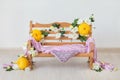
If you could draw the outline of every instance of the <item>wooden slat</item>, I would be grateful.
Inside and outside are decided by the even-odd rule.
[[[37,53],[39,54],[35,57],[53,57],[55,56],[49,53],[45,53],[41,52],[43,53]],[[93,54],[88,53],[90,54],[86,53],[79,53],[73,57],[88,57],[92,55]]]
[[[65,22],[53,22],[55,23],[45,24],[39,24],[41,23],[32,24],[32,27],[50,27],[52,24],[57,23],[55,24],[60,24],[60,27],[68,27],[72,24],[71,23]]]
[[[71,40],[71,38],[65,37],[57,38],[52,36],[48,36],[43,39],[45,40]]]
[[[48,34],[56,34],[58,32],[50,31],[46,31],[50,33]],[[70,31],[65,31],[65,34],[69,34],[73,32]]]
[[[46,42],[43,44],[41,45],[53,46],[59,45],[72,44],[81,44],[85,45],[85,42]]]

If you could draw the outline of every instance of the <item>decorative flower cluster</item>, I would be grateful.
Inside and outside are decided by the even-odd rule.
[[[111,71],[117,71],[119,69],[117,68],[112,65],[112,64],[104,62],[99,61],[95,61],[93,64],[93,68],[91,68],[97,72],[101,72],[103,69]]]
[[[82,23],[78,24],[79,19],[75,19],[73,23],[71,24],[70,29],[72,33],[73,34],[71,34],[67,37],[74,39],[78,39],[82,41],[82,42],[87,40],[87,35],[88,37],[91,32],[91,25],[84,21]],[[92,22],[94,22],[90,20],[92,19],[93,20],[94,19],[92,14],[92,18],[90,18],[88,19]]]
[[[21,70],[30,71],[31,70],[30,65],[30,63],[28,59],[25,55],[20,55],[16,61],[14,62],[9,63],[11,64],[3,64],[3,68],[7,71],[16,70]]]
[[[38,42],[45,37],[48,36],[49,32],[46,30],[42,30],[34,29],[33,31],[32,29],[31,36]]]
[[[60,24],[55,23],[51,25],[53,26],[50,27],[50,30],[55,32],[56,33],[55,37],[58,38],[66,36],[64,35],[66,31],[65,30],[64,28],[60,28]]]
[[[73,39],[74,41],[74,39],[78,39],[82,41],[82,42],[87,40],[87,36],[91,33],[91,24],[93,22],[95,21],[93,15],[93,14],[89,17],[89,21],[91,22],[90,24],[84,21],[82,23],[78,24],[79,19],[76,19],[72,22],[70,27],[69,27],[72,34],[70,34],[66,37]],[[35,40],[39,42],[40,40],[47,36],[48,36],[49,32],[50,31],[52,31],[56,33],[55,37],[58,38],[64,37],[66,32],[65,28],[63,26],[61,29],[60,24],[55,23],[53,24],[52,25],[49,30],[49,31],[45,30],[36,30],[38,29],[32,30],[31,35]]]

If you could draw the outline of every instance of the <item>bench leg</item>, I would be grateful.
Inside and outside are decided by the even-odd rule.
[[[91,52],[89,58],[89,66],[91,70],[93,66],[93,60],[94,62],[93,58],[93,54],[95,53]]]
[[[88,57],[88,64],[90,61],[90,57]]]
[[[28,55],[29,63],[30,61],[30,67],[29,65],[30,69],[33,69],[33,66],[32,55],[30,55],[32,54]]]
[[[89,57],[90,59],[89,58],[90,62],[89,60],[89,66],[91,70],[93,66],[93,57]]]

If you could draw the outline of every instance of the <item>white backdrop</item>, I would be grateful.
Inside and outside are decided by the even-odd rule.
[[[21,47],[28,37],[29,25],[29,21],[32,20],[35,22],[47,23],[57,21],[63,21],[72,22],[75,18],[86,19],[90,16],[90,14],[94,13],[95,17],[95,23],[93,24],[96,28],[93,32],[96,42],[97,47],[104,47],[106,48],[113,47],[117,48],[120,47],[120,5],[119,6],[120,0],[0,0],[0,48],[8,48]]]

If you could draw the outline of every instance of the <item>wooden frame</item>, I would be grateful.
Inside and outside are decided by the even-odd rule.
[[[90,51],[91,49],[90,53],[81,53],[76,55],[75,57],[88,57],[88,60],[90,69],[92,69],[93,62],[94,48],[94,44],[92,43],[90,43],[90,49],[91,47]],[[31,33],[32,29],[35,28],[48,28],[54,23],[46,24],[35,23],[35,24],[31,22],[33,21],[30,21],[30,29],[29,33]],[[47,42],[42,45],[51,45],[52,46],[57,45],[72,44],[84,44],[85,46],[85,43],[81,42]],[[54,22],[61,25],[59,26],[61,27],[68,27],[72,24],[65,22]],[[36,56],[41,57],[55,57],[51,54],[46,54],[42,52],[41,52]],[[52,37],[46,37],[45,40],[55,40],[53,39],[58,40],[56,38]],[[27,45],[28,49],[29,51],[30,49],[32,45],[31,46],[31,42],[29,39],[28,43],[28,47]],[[72,40],[70,38],[62,37],[64,38],[60,38],[59,40]],[[29,59],[31,63],[31,69],[32,67],[32,57],[33,56],[29,55]],[[69,34],[70,32],[71,31],[67,31],[66,34]],[[50,34],[56,34],[54,32],[50,32]],[[92,33],[91,31],[90,35],[90,37]]]

